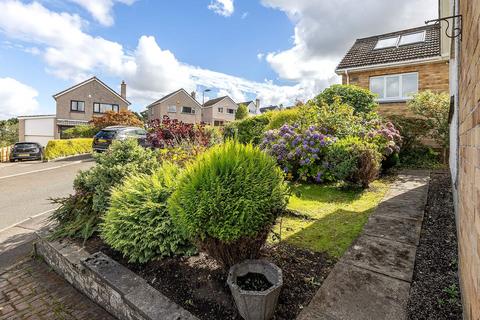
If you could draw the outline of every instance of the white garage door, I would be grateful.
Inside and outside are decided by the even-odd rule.
[[[48,141],[54,139],[54,134],[55,118],[33,118],[31,119],[25,119],[25,142],[35,142],[39,143],[45,147]]]

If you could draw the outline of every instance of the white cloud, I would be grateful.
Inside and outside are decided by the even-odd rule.
[[[230,95],[235,99],[244,100],[247,95],[258,95],[264,105],[281,103],[286,104],[297,99],[305,99],[314,95],[316,90],[329,83],[329,79],[303,81],[293,86],[277,86],[270,81],[256,82],[229,75],[200,68],[180,62],[173,53],[160,47],[153,36],[144,36],[140,38],[136,49],[128,54],[121,44],[98,37],[94,37],[83,31],[85,23],[78,15],[53,12],[36,2],[25,4],[14,0],[0,1],[0,31],[10,38],[33,44],[46,62],[48,72],[60,78],[75,81],[81,81],[94,74],[103,74],[127,80],[129,98],[133,103],[146,104],[183,86],[189,92],[195,90],[200,86],[217,89]]]
[[[263,60],[263,59],[265,55],[264,53],[258,53],[257,56],[258,61],[259,60]]]
[[[232,0],[212,0],[210,4],[208,5],[208,9],[209,9],[220,15],[227,17],[231,16],[233,14],[234,10],[234,1]]]
[[[353,43],[355,39],[369,36],[423,25],[424,21],[437,14],[437,0],[404,0],[400,1],[366,0],[361,1],[355,0],[322,1],[304,0],[261,0],[265,6],[283,11],[295,24],[292,48],[281,52],[272,52],[267,55],[266,59],[281,78],[296,81],[308,79],[328,79],[334,76],[334,70],[339,61]]]
[[[69,0],[75,3],[87,10],[93,17],[96,21],[105,26],[112,26],[114,23],[114,19],[112,11],[113,6],[117,2],[129,5],[133,4],[137,0]]]
[[[38,93],[35,89],[12,78],[7,77],[5,78],[0,78],[0,119],[5,119],[20,115],[26,115],[31,114],[37,110],[39,105],[37,99]]]

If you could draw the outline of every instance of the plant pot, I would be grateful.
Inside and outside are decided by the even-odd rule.
[[[227,282],[229,286],[238,310],[243,319],[248,320],[267,320],[272,318],[276,307],[283,282],[282,272],[280,268],[270,262],[263,260],[246,260],[243,262],[232,266],[229,271]],[[248,291],[241,289],[237,283],[237,278],[246,276],[248,273],[260,274],[264,276],[272,286],[263,291]]]

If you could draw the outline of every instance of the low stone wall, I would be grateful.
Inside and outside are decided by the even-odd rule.
[[[177,320],[186,319],[193,320],[198,318],[179,306],[149,285],[146,281],[101,252],[91,255],[76,244],[69,241],[47,241],[44,234],[37,233],[38,240],[35,244],[35,253],[40,256],[59,274],[80,291],[117,318],[123,320],[147,320],[154,319]]]

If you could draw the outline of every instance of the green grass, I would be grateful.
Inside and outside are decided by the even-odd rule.
[[[296,246],[318,252],[325,252],[335,258],[341,257],[345,251],[362,230],[370,214],[376,207],[388,189],[388,180],[383,179],[373,182],[368,190],[356,189],[348,189],[338,185],[319,185],[301,184],[293,186],[288,208],[296,212],[299,216],[284,216],[275,226],[274,231],[283,241]]]

